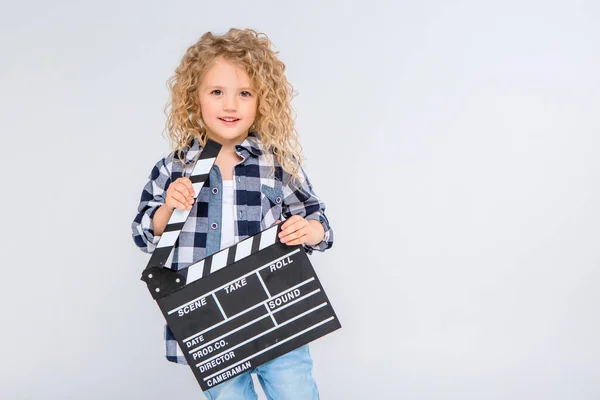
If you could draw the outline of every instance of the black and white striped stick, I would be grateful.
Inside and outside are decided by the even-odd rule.
[[[159,241],[148,263],[146,270],[155,267],[163,267],[166,265],[170,255],[191,210],[185,210],[175,209],[169,220]],[[215,162],[222,145],[212,140],[208,139],[194,166],[191,174],[189,178],[191,180],[194,191],[194,198],[196,199],[208,178],[209,173]]]

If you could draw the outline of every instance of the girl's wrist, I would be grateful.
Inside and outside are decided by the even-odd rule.
[[[166,204],[166,203],[161,206],[162,207],[170,214],[174,213],[175,207],[171,207]]]
[[[317,220],[309,220],[308,222],[310,227],[311,227],[312,236],[311,241],[306,243],[307,244],[313,246],[315,246],[323,241],[325,237],[325,231],[322,224]]]

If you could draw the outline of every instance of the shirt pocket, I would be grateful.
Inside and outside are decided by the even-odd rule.
[[[277,189],[262,183],[261,190],[261,212],[262,216],[261,221],[261,229],[266,229],[274,225],[278,219],[281,220],[283,198],[281,189]]]

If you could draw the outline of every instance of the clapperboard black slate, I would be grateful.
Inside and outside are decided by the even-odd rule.
[[[218,252],[182,270],[174,271],[165,267],[172,250],[190,210],[175,210],[142,276],[163,314],[202,389],[206,390],[235,376],[340,328],[341,326],[302,246],[288,246],[278,241],[279,226],[274,226]],[[190,176],[196,196],[206,180],[221,146],[210,139],[200,155]]]

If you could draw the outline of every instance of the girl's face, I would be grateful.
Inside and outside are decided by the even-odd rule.
[[[199,98],[202,116],[207,130],[208,137],[224,145],[228,144],[233,145],[241,143],[247,136],[249,130],[255,119],[257,107],[257,93],[253,90],[249,76],[242,68],[220,58],[207,70],[200,83],[199,90]]]

